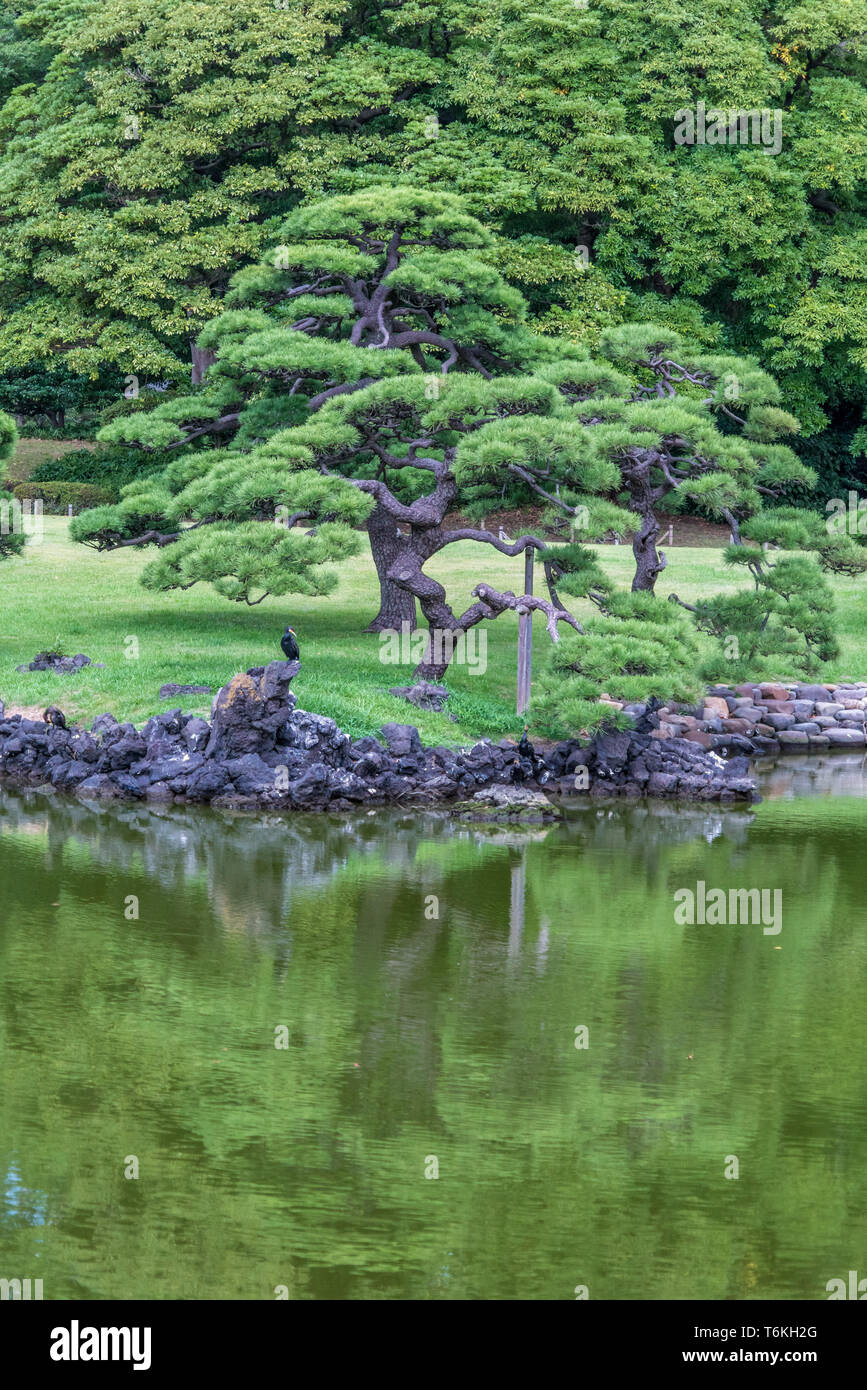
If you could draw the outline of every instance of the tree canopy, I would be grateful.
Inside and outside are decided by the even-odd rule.
[[[553,0],[543,8],[528,0],[393,6],[324,0],[302,7],[265,0],[144,0],[133,8],[117,0],[20,0],[10,62],[20,80],[0,114],[0,213],[4,226],[0,314],[0,363],[68,353],[74,371],[114,362],[120,373],[179,374],[188,358],[188,343],[217,312],[233,272],[257,255],[289,208],[334,193],[401,180],[463,195],[469,210],[499,230],[490,254],[523,287],[542,323],[581,339],[621,322],[656,322],[687,333],[710,350],[754,355],[779,378],[808,435],[831,427],[858,452],[867,435],[855,433],[867,400],[867,298],[865,198],[867,0],[841,0],[821,6],[717,3],[694,13],[630,0]],[[701,102],[718,110],[780,112],[780,152],[745,143],[675,143],[676,114]]]
[[[752,359],[700,350],[669,329],[637,324],[605,330],[594,358],[580,345],[530,331],[523,297],[481,258],[492,238],[456,197],[398,185],[328,199],[290,214],[262,262],[236,274],[226,297],[227,308],[203,332],[198,343],[215,357],[204,387],[114,420],[101,434],[105,440],[187,451],[163,475],[127,487],[120,505],[86,513],[73,524],[75,538],[100,548],[156,543],[165,553],[144,572],[147,585],[178,588],[206,579],[228,597],[250,603],[286,590],[282,569],[287,537],[273,522],[369,521],[374,509],[390,523],[390,546],[383,569],[388,583],[418,602],[432,633],[459,632],[515,606],[544,609],[554,639],[560,622],[579,627],[556,597],[568,574],[576,596],[599,587],[598,570],[579,542],[612,531],[634,531],[635,589],[652,590],[666,558],[656,547],[659,502],[674,495],[727,520],[736,538],[741,521],[758,513],[764,497],[812,485],[812,475],[780,439],[797,434],[799,422],[781,407],[779,387]],[[469,540],[514,556],[531,547],[546,561],[549,599],[497,593],[479,579],[471,606],[458,614],[424,564],[448,545]],[[541,502],[554,539],[564,532],[570,544],[552,548],[552,536],[525,535],[508,542],[486,528],[483,516],[505,497],[516,507]],[[243,580],[229,527],[241,523],[247,554]],[[419,674],[439,677],[447,664],[427,657]],[[462,526],[449,519],[459,507],[482,524]],[[369,529],[375,556],[381,539]]]

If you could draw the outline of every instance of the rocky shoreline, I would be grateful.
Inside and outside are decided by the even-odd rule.
[[[658,739],[681,738],[725,755],[766,756],[792,752],[817,752],[837,748],[856,749],[866,747],[865,724],[867,717],[867,682],[820,684],[766,682],[759,685],[711,686],[701,707],[665,706],[658,709]]]
[[[60,727],[0,711],[0,777],[17,785],[46,786],[84,798],[141,800],[152,803],[206,803],[219,807],[340,812],[378,806],[451,805],[478,816],[553,816],[564,798],[625,796],[744,803],[758,799],[745,756],[724,757],[690,735],[693,715],[670,712],[679,723],[664,723],[658,711],[634,708],[635,729],[602,733],[588,744],[571,739],[522,758],[514,742],[482,740],[468,748],[423,747],[416,727],[392,722],[383,727],[381,740],[370,737],[353,740],[332,719],[298,709],[290,687],[300,664],[277,661],[236,676],[216,694],[210,721],[174,710],[150,718],[141,730],[106,713],[95,718],[90,729]]]

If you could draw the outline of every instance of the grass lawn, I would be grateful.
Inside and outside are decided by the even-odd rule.
[[[360,555],[342,566],[339,589],[327,599],[269,599],[253,609],[227,603],[202,586],[183,593],[151,594],[136,582],[148,554],[129,550],[102,555],[68,541],[66,517],[44,517],[44,537],[0,569],[0,696],[8,706],[34,708],[56,703],[73,719],[86,722],[105,710],[139,723],[155,712],[179,705],[188,712],[210,713],[210,697],[192,696],[162,703],[157,694],[163,682],[207,684],[215,690],[237,672],[283,657],[278,644],[286,621],[298,631],[303,666],[294,686],[301,707],[333,716],[353,737],[376,732],[387,720],[416,723],[425,741],[457,743],[482,736],[518,735],[522,724],[514,711],[517,617],[509,613],[487,627],[487,670],[475,675],[465,666],[453,666],[447,681],[454,694],[447,707],[458,719],[415,710],[387,694],[389,686],[408,683],[412,667],[382,663],[380,638],[362,631],[378,608],[375,571],[366,544]],[[510,559],[467,542],[452,546],[429,567],[459,606],[469,601],[472,587],[481,580],[515,590],[523,583],[523,559]],[[835,579],[842,657],[823,673],[828,679],[867,677],[867,636],[860,579]],[[686,600],[744,581],[725,573],[717,551],[706,548],[673,548],[658,590],[665,595],[675,589]],[[107,667],[67,676],[15,671],[46,647],[84,653]],[[604,565],[623,584],[633,573],[630,547],[598,547]],[[536,618],[534,641],[536,668],[546,659],[549,643],[542,619]],[[125,638],[137,638],[139,658],[127,658]],[[786,676],[783,670],[755,674]]]

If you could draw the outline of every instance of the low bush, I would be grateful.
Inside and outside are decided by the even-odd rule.
[[[161,453],[152,455],[144,453],[140,448],[70,449],[53,458],[47,458],[30,471],[28,481],[35,483],[52,482],[69,482],[95,484],[112,493],[109,501],[117,501],[122,487],[166,466],[174,456]]]
[[[13,490],[13,495],[20,501],[41,499],[45,513],[65,514],[71,504],[75,513],[116,501],[115,491],[94,484],[60,481],[30,482],[17,484]]]

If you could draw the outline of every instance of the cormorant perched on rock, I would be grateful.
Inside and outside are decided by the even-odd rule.
[[[528,737],[528,732],[529,726],[525,724],[522,736],[517,746],[520,756],[534,760],[536,755],[534,748]]]
[[[517,746],[519,757],[528,759],[531,765],[533,777],[540,782],[547,782],[549,775],[544,760],[538,756],[533,745],[528,738],[529,725],[525,725],[521,739]]]
[[[288,662],[298,660],[300,656],[299,648],[295,633],[291,627],[287,626],[281,641],[281,647]]]
[[[46,709],[43,714],[43,721],[51,725],[64,729],[66,728],[66,723],[65,716],[59,708],[52,706]]]

